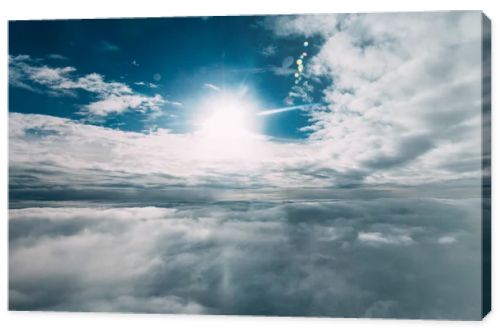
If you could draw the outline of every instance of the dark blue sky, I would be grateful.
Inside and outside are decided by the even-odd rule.
[[[187,123],[195,109],[195,105],[208,91],[202,85],[209,83],[225,89],[246,86],[264,109],[282,108],[287,106],[285,100],[294,84],[294,71],[296,58],[307,49],[309,56],[314,52],[314,44],[304,47],[304,38],[278,38],[263,26],[263,17],[238,17],[125,19],[34,21],[21,21],[9,22],[9,52],[11,56],[26,55],[39,60],[44,66],[55,67],[71,66],[76,69],[72,76],[82,76],[92,73],[99,73],[108,81],[124,83],[140,94],[151,95],[160,94],[165,100],[182,102],[184,108],[165,107],[171,113],[176,113],[175,117],[156,117],[153,123],[146,120],[148,113],[130,111],[112,115],[100,120],[100,124],[125,130],[142,131],[154,127],[167,128],[177,132],[189,131]],[[86,91],[78,91],[77,96],[56,96],[11,86],[9,93],[11,112],[47,114],[89,121],[79,111],[82,105],[90,103],[94,97]],[[265,117],[264,133],[280,138],[299,138],[307,135],[298,129],[308,124],[305,111],[296,110]],[[284,58],[294,57],[294,63],[288,67],[283,66]],[[310,91],[311,98],[316,102],[320,98]],[[149,84],[158,85],[153,89]],[[305,101],[295,101],[296,105]],[[142,86],[133,83],[146,83]]]

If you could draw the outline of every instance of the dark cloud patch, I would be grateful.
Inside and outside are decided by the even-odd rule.
[[[415,136],[406,138],[399,143],[396,151],[390,154],[379,155],[376,158],[366,162],[365,165],[370,168],[379,169],[385,169],[402,165],[410,162],[431,149],[434,146],[432,140],[429,136]]]
[[[266,202],[222,202],[202,205],[196,204],[171,208],[145,207],[126,208],[80,207],[10,209],[10,308],[17,310],[50,310],[179,313],[240,314],[265,315],[474,319],[479,318],[480,288],[479,200],[467,199],[382,199],[276,203]]]
[[[55,136],[59,135],[59,133],[57,131],[49,129],[34,127],[35,128],[31,128],[25,129],[25,131],[26,135],[31,136],[38,138],[38,137]]]

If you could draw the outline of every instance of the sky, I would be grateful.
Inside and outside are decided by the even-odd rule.
[[[42,72],[36,83],[60,95],[61,99],[50,99],[43,95],[26,97],[24,90],[12,90],[9,97],[18,112],[31,113],[34,103],[44,103],[46,114],[91,122],[101,122],[107,127],[138,132],[161,128],[183,133],[193,130],[191,115],[199,106],[200,100],[212,90],[245,88],[258,97],[263,110],[277,109],[290,106],[293,98],[288,98],[294,85],[294,66],[301,53],[315,48],[303,47],[304,38],[297,37],[290,41],[276,41],[267,29],[260,27],[260,19],[253,17],[214,17],[206,18],[138,19],[108,20],[39,21],[10,22],[9,55],[28,55],[31,59],[17,64],[46,66],[51,69],[59,69],[61,77],[44,78]],[[89,91],[88,87],[57,87],[55,80],[65,77],[76,80],[95,73],[105,82],[116,82],[127,86],[132,91],[125,94],[132,98],[143,98],[140,112],[130,100],[118,106],[110,107],[111,101],[105,99],[101,92]],[[284,138],[305,138],[305,133],[298,130],[307,124],[307,117],[296,111],[280,117],[268,117],[265,133]],[[90,119],[94,116],[104,116],[112,113],[112,120],[102,118]],[[92,104],[100,101],[105,101],[99,105]],[[313,93],[308,99],[316,97]]]
[[[489,172],[482,169],[482,125],[489,120],[482,115],[482,18],[480,12],[409,13],[31,21],[9,22],[9,292],[11,309],[133,312],[460,319],[478,319],[481,313],[481,180]]]

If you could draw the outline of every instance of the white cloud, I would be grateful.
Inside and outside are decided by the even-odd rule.
[[[14,86],[40,92],[44,89],[54,95],[63,94],[76,95],[78,90],[82,90],[93,93],[97,96],[97,100],[81,108],[94,116],[105,116],[111,113],[122,113],[131,110],[142,112],[156,111],[164,105],[169,104],[176,106],[183,106],[180,102],[165,100],[161,95],[149,96],[134,92],[131,87],[123,83],[112,81],[106,81],[103,76],[97,73],[93,73],[82,76],[77,76],[75,67],[51,67],[40,64],[40,61],[32,59],[28,56],[9,56],[9,63],[10,67],[9,74],[10,84]],[[151,84],[147,85],[153,89],[158,85]],[[141,84],[141,82],[135,84]]]
[[[410,235],[385,235],[380,232],[360,232],[358,235],[358,240],[370,244],[383,244],[406,245],[410,245],[414,242]]]
[[[277,50],[277,47],[274,45],[268,45],[264,47],[260,50],[260,52],[261,54],[267,57],[271,56],[276,54]]]
[[[300,315],[357,317],[362,316],[384,317],[477,318],[480,312],[480,258],[478,250],[480,225],[476,223],[480,216],[479,201],[463,199],[452,201],[378,198],[370,201],[346,200],[303,202],[214,202],[169,208],[150,207],[101,207],[80,202],[71,207],[38,207],[10,210],[9,249],[9,305],[12,310],[102,311],[125,312]],[[436,233],[443,236],[461,232],[464,242],[443,247],[434,242]]]
[[[306,72],[315,88],[321,88],[325,107],[311,112],[311,125],[304,129],[311,132],[310,140],[318,142],[332,158],[330,167],[342,165],[366,175],[364,179],[367,183],[403,182],[413,184],[464,177],[480,177],[481,142],[479,137],[481,113],[481,18],[479,12],[445,12],[441,13],[407,13],[339,15],[313,15],[287,16],[266,20],[265,25],[271,28],[277,35],[310,38],[310,46],[318,50],[311,53]],[[288,97],[290,103],[305,94],[298,90]],[[326,87],[321,87],[320,80],[330,82]],[[458,168],[463,167],[459,173],[450,166],[454,164]]]
[[[57,68],[52,68],[45,66],[37,68],[33,68],[31,74],[31,79],[37,83],[48,86],[55,86],[60,84],[65,81],[68,74],[75,71],[75,68],[71,67]]]
[[[221,91],[221,88],[218,86],[210,83],[206,83],[205,82],[204,87],[215,91]]]
[[[156,84],[154,84],[149,82],[147,83],[143,81],[137,81],[139,82],[134,82],[134,85],[141,86],[146,86],[150,88],[157,88],[160,86]]]
[[[89,104],[85,107],[91,114],[99,116],[105,116],[111,113],[122,113],[130,109],[137,111],[144,112],[149,110],[154,111],[160,110],[160,106],[164,104],[163,98],[158,94],[153,97],[149,97],[138,95],[110,95],[103,99]]]
[[[320,34],[330,34],[336,31],[339,15],[290,15],[288,16],[269,17],[263,20],[263,25],[270,28],[279,36],[302,36],[309,37]]]
[[[186,227],[175,223],[168,218],[173,212],[167,209],[153,208],[94,209],[86,208],[39,209],[35,208],[11,212],[12,224],[22,224],[29,228],[36,214],[45,221],[44,230],[37,233],[47,236],[46,242],[39,238],[32,246],[26,247],[22,245],[27,235],[20,235],[21,239],[11,240],[14,253],[11,259],[11,286],[22,286],[31,277],[36,277],[41,287],[51,279],[55,282],[66,277],[83,289],[79,292],[74,290],[75,295],[65,300],[57,297],[59,305],[55,305],[55,309],[68,310],[179,313],[204,313],[204,308],[189,299],[167,294],[161,296],[147,295],[140,291],[140,280],[145,279],[147,274],[158,269],[162,265],[162,261],[155,252],[155,244],[158,240],[153,236],[151,223],[162,229],[163,237],[173,238],[177,235],[187,233]],[[47,291],[38,291],[30,294],[28,290],[14,290],[12,297],[18,303],[36,302],[37,298],[41,299],[54,288],[47,286]],[[139,217],[145,224],[134,225],[134,217]],[[67,285],[62,284],[58,289],[63,297]],[[34,253],[38,253],[38,261],[31,262]],[[79,303],[73,304],[72,298],[80,299]],[[55,252],[66,256],[50,256]],[[69,232],[60,234],[64,230]]]
[[[107,179],[116,172],[121,171],[127,175],[164,175],[174,179],[164,178],[165,185],[180,182],[186,185],[223,184],[229,186],[237,184],[250,186],[258,184],[264,186],[270,185],[299,186],[306,182],[312,185],[324,184],[324,180],[300,174],[301,165],[306,164],[313,159],[313,148],[301,143],[275,143],[263,137],[256,137],[250,142],[245,142],[243,151],[241,142],[233,141],[223,145],[212,143],[201,134],[175,134],[161,129],[147,134],[125,132],[118,130],[83,124],[65,119],[42,115],[10,113],[10,162],[13,167],[23,169],[31,166],[37,169],[45,167],[77,171],[90,177],[85,171],[95,170],[94,177]],[[93,106],[92,113],[118,111],[131,104],[138,108],[152,108],[152,106],[141,106],[145,101],[125,101],[118,100]],[[138,178],[137,183],[146,181]],[[109,175],[101,175],[105,170]],[[284,171],[290,168],[289,175]]]
[[[410,169],[398,179],[383,175],[388,179],[364,180],[367,171],[358,171],[349,165],[342,165],[340,157],[331,157],[331,150],[320,141],[279,142],[263,136],[257,136],[241,141],[235,140],[222,143],[209,141],[201,133],[181,134],[160,130],[143,133],[133,133],[80,123],[66,119],[42,115],[10,113],[10,154],[11,178],[13,182],[18,172],[24,175],[24,171],[46,183],[65,185],[98,185],[112,180],[140,185],[163,185],[244,187],[249,189],[284,188],[291,189],[332,187],[359,185],[369,186],[389,180],[395,184],[406,185],[410,182],[414,184],[428,180],[441,184],[462,177],[463,183],[470,179],[470,172],[428,168],[422,176],[422,171]],[[95,106],[94,114],[105,108],[104,113],[112,111],[116,112],[133,103],[136,108],[153,108],[146,105],[147,101],[117,101]],[[373,169],[389,162],[398,166],[406,157],[390,156],[374,161]],[[417,144],[415,153],[420,149]]]
[[[437,242],[440,244],[452,244],[457,242],[457,240],[455,236],[451,236],[447,235],[449,236],[443,236],[438,238]]]
[[[313,90],[312,84],[311,86],[308,81],[306,81],[299,85],[294,85],[291,89],[285,101],[286,105],[293,105],[298,103],[301,104],[308,104],[313,102],[313,98],[312,98],[311,94]]]
[[[57,60],[68,60],[68,58],[67,57],[60,54],[48,54],[46,57],[50,59]]]

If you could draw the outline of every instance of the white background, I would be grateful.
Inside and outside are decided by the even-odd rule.
[[[65,1],[49,0],[1,0],[0,5],[0,102],[1,106],[0,127],[0,260],[0,333],[86,333],[90,332],[133,333],[192,333],[196,332],[281,333],[343,333],[357,331],[376,333],[466,333],[477,332],[500,333],[500,309],[493,310],[483,322],[408,321],[397,320],[335,319],[249,317],[205,316],[59,313],[45,312],[7,312],[8,265],[7,224],[8,132],[7,81],[8,75],[7,20],[18,19],[76,18],[179,16],[243,14],[330,13],[355,12],[406,11],[471,9],[484,11],[492,20],[493,40],[493,107],[496,103],[495,78],[499,76],[496,64],[499,38],[495,28],[496,22],[500,22],[500,1],[472,0],[467,1],[421,0],[417,1],[363,0],[295,0],[177,0],[173,1],[149,0],[122,1],[86,0]],[[500,230],[493,227],[493,309],[500,301],[500,291],[497,287],[498,263],[500,247],[494,245],[499,239]],[[493,114],[493,174],[498,176],[498,153],[500,149],[499,136],[494,134],[497,127]],[[499,200],[497,186],[493,193],[493,208],[497,207]],[[493,226],[499,212],[493,209]]]

